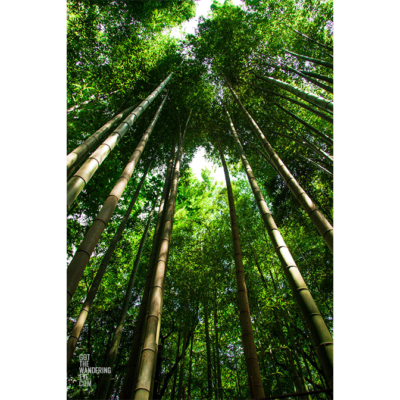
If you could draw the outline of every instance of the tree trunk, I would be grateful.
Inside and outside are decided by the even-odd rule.
[[[162,107],[160,107],[140,141],[117,182],[107,198],[102,208],[96,217],[75,254],[69,266],[67,274],[67,305],[68,305],[76,289],[91,255],[111,217],[115,208],[133,173],[137,163],[144,149],[148,139],[151,134]]]
[[[321,43],[300,32],[293,28],[285,24],[287,27],[299,35],[312,42],[328,50],[333,51],[333,48],[324,44]]]
[[[232,122],[228,113],[237,148],[242,160],[243,164],[245,170],[263,221],[280,260],[283,271],[290,285],[293,294],[306,320],[311,333],[312,338],[316,346],[319,358],[329,380],[331,387],[333,383],[333,341],[330,333],[321,314],[308,289],[294,260],[283,239],[275,223],[259,188],[249,163],[243,152],[243,149]]]
[[[179,375],[178,394],[178,399],[181,400],[183,396],[183,389],[184,385],[183,384],[185,368],[185,357],[186,349],[182,347],[182,353],[179,368]],[[187,341],[188,333],[189,335],[188,328],[185,329],[184,339],[184,343]]]
[[[280,97],[293,103],[294,104],[298,105],[303,108],[313,113],[331,124],[333,124],[333,118],[320,112],[314,108],[307,105],[303,103],[291,98],[277,93],[263,88],[255,85],[250,85],[255,88],[260,89],[264,92]]]
[[[211,351],[210,341],[209,328],[209,323],[208,302],[208,291],[205,299],[204,302],[204,312],[205,334],[206,343],[207,363],[207,399],[212,399],[212,374]]]
[[[329,145],[333,145],[333,139],[332,139],[315,128],[299,117],[287,110],[283,107],[276,103],[272,103],[275,105],[293,118],[299,122],[308,129],[315,133],[319,138]]]
[[[304,91],[293,86],[285,82],[280,81],[271,77],[264,77],[255,73],[255,76],[259,79],[263,80],[267,82],[271,82],[283,89],[286,90],[295,95],[312,104],[317,106],[326,111],[333,113],[334,103],[331,101],[315,95]]]
[[[194,331],[193,334],[191,338],[190,357],[189,358],[189,369],[188,388],[188,400],[191,400],[191,389],[192,371],[192,363],[193,347],[194,335]]]
[[[334,83],[333,78],[323,75],[314,72],[302,70],[299,72],[301,72],[306,75],[313,77],[317,79],[319,79],[332,84]]]
[[[275,168],[277,169],[289,188],[305,211],[327,244],[330,250],[333,252],[333,228],[321,212],[317,208],[314,203],[304,190],[301,187],[274,150],[254,120],[244,107],[230,84],[228,83],[231,90],[238,104],[249,121],[254,131],[263,145],[273,164],[275,164]],[[226,110],[234,136],[241,149],[240,143],[228,111]]]
[[[67,181],[75,173],[78,168],[78,166],[84,158],[88,155],[92,148],[96,146],[104,136],[108,132],[116,127],[119,121],[124,118],[134,109],[136,105],[133,105],[115,116],[81,144],[71,152],[67,155]]]
[[[179,330],[178,336],[178,340],[176,357],[176,361],[175,363],[176,367],[174,371],[174,376],[173,385],[171,391],[171,400],[174,400],[175,398],[176,386],[177,376],[179,361],[180,340],[181,334]]]
[[[285,49],[284,51],[298,58],[303,59],[307,61],[310,61],[314,63],[328,68],[332,70],[333,70],[333,64],[322,60],[309,57],[295,53]]]
[[[218,331],[218,318],[217,301],[217,297],[216,288],[214,288],[214,329],[215,335],[216,361],[217,369],[216,373],[217,379],[216,378],[217,386],[217,394],[216,399],[223,400],[223,392],[221,374],[221,366],[219,350]]]
[[[304,78],[309,82],[321,88],[329,93],[333,94],[333,88],[322,83],[305,74],[301,71],[294,69],[287,65],[285,66],[278,66],[273,64],[267,63],[262,63],[264,64],[272,67],[277,70],[282,70],[288,72],[288,71],[296,74],[299,76]]]
[[[159,255],[158,254],[151,294],[148,318],[146,326],[145,339],[141,356],[139,374],[135,391],[134,400],[148,399],[150,393],[152,377],[152,373],[155,360],[155,347],[156,345],[155,338],[159,323],[159,319],[161,312],[163,299],[166,264],[169,252],[177,194],[179,175],[183,151],[183,147],[186,131],[190,118],[190,113],[185,128],[180,140],[178,152],[171,189],[171,193],[169,199],[164,224],[161,235]]]
[[[242,333],[242,341],[245,354],[245,358],[250,388],[252,398],[264,398],[265,396],[262,382],[254,339],[246,286],[245,281],[243,264],[240,244],[239,233],[232,190],[230,182],[229,174],[223,153],[217,137],[217,142],[224,170],[228,196],[231,223],[231,227],[234,251],[234,256],[236,271],[236,277],[238,294],[239,316]]]
[[[114,333],[110,348],[108,352],[106,361],[104,366],[113,369],[118,350],[127,313],[132,295],[133,287],[143,248],[146,241],[148,232],[154,211],[154,206],[151,211],[141,239],[128,284],[123,302],[121,311],[117,327]],[[106,399],[110,382],[111,374],[102,374],[101,380],[97,390],[96,398],[101,400]]]
[[[165,212],[165,204],[167,204],[170,190],[170,183],[173,170],[175,150],[175,144],[173,143],[165,176],[165,180],[162,197],[159,208],[156,226],[153,238],[152,249],[148,266],[145,285],[143,292],[141,303],[136,321],[135,329],[129,358],[121,391],[120,398],[125,400],[130,398],[133,388],[134,377],[139,356],[140,344],[147,307],[148,301],[148,297],[154,272],[155,263],[159,245],[159,240],[161,231],[163,224]]]
[[[327,173],[332,176],[333,176],[333,173],[327,169],[323,167],[316,162],[311,159],[304,156],[300,154],[299,153],[299,157],[300,157],[311,163],[321,170]]]
[[[85,322],[96,295],[106,269],[115,250],[117,244],[122,234],[130,215],[138,197],[141,189],[154,158],[154,155],[153,158],[149,164],[136,190],[129,206],[114,236],[110,243],[109,248],[104,256],[96,275],[80,313],[69,338],[67,346],[67,366],[72,358],[76,345]]]
[[[67,208],[69,208],[73,202],[84,188],[99,167],[113,149],[118,143],[133,124],[148,106],[157,96],[169,81],[171,79],[172,73],[161,83],[161,85],[154,91],[129,115],[124,120],[117,128],[97,149],[85,162],[77,172],[70,179],[67,184]],[[152,121],[148,129],[151,129],[150,134],[156,123],[162,108],[167,98],[167,94],[163,100]]]

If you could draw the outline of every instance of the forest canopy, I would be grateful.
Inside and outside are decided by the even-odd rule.
[[[80,0],[67,2],[67,338],[67,391],[69,399],[231,399],[274,398],[332,399],[333,379],[333,3],[328,0],[245,0],[240,7],[231,1],[213,1],[208,18],[200,17],[196,32],[177,39],[171,35],[171,29],[196,16],[196,2],[192,0]],[[199,180],[189,165],[199,148],[205,149],[207,159],[224,168],[225,182],[217,181],[210,170],[204,169]]]

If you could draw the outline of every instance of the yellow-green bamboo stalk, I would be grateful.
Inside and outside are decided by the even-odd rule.
[[[284,180],[291,191],[297,200],[303,208],[325,241],[331,251],[333,252],[333,227],[327,220],[308,195],[302,188],[270,144],[257,124],[245,108],[241,102],[233,88],[229,82],[227,83],[238,105],[251,124],[253,130],[259,139],[270,158],[276,169]]]
[[[311,61],[312,62],[319,65],[324,66],[332,70],[333,70],[333,64],[329,62],[327,62],[323,60],[313,58],[295,53],[288,50],[286,50],[284,51],[292,55],[293,55],[298,58],[303,59],[307,61]]]
[[[117,124],[121,119],[126,117],[131,111],[135,109],[135,104],[118,114],[99,129],[92,135],[76,148],[71,152],[67,156],[67,180],[71,177],[76,170],[81,161],[88,155],[92,148],[93,148],[97,145],[107,132],[116,127]]]
[[[67,346],[67,367],[72,357],[74,352],[79,338],[89,312],[97,293],[99,287],[107,267],[114,252],[118,242],[121,236],[135,204],[145,180],[151,165],[155,157],[155,153],[139,183],[137,187],[127,210],[114,236],[111,241],[106,253],[103,258],[87,296],[79,315],[70,335]]]
[[[108,155],[114,148],[133,124],[143,112],[152,102],[164,88],[171,78],[173,73],[171,73],[139,106],[130,114],[124,120],[117,128],[98,148],[85,162],[77,172],[72,177],[67,184],[67,210],[87,184],[96,171]],[[162,104],[163,105],[165,103],[166,95]]]
[[[310,93],[308,93],[289,84],[273,78],[271,77],[266,77],[256,74],[255,75],[256,77],[263,80],[267,82],[271,82],[285,90],[286,90],[295,95],[321,108],[326,111],[333,113],[334,103],[321,97],[315,95]]]
[[[148,232],[154,211],[154,206],[151,211],[140,242],[138,250],[128,283],[119,318],[107,355],[104,367],[113,369],[118,350],[127,313],[132,295],[132,291],[143,248],[146,241]],[[111,373],[104,373],[101,377],[97,390],[96,399],[106,400],[111,378]]]
[[[86,233],[84,238],[77,250],[68,268],[67,277],[67,305],[68,305],[76,289],[91,255],[111,217],[115,208],[133,173],[139,159],[154,128],[166,99],[166,97],[158,109],[150,124],[146,130],[119,179],[107,198],[102,208],[96,217],[92,225]]]
[[[147,274],[140,307],[136,321],[134,334],[131,347],[130,355],[127,364],[123,383],[121,388],[120,399],[129,400],[133,389],[134,377],[140,353],[140,342],[143,330],[147,307],[149,294],[151,287],[156,259],[158,253],[159,241],[164,219],[165,209],[165,205],[167,204],[170,190],[170,183],[173,171],[175,151],[175,144],[173,143],[165,177],[165,183],[159,208],[156,226],[153,238],[152,250],[147,270]]]
[[[248,377],[251,394],[252,399],[259,399],[265,397],[257,355],[254,339],[252,324],[250,316],[250,311],[245,280],[242,256],[237,219],[236,214],[232,189],[229,174],[223,153],[217,136],[217,142],[224,171],[228,195],[229,209],[230,213],[231,229],[234,251],[234,258],[236,273],[236,277],[238,296],[239,317],[242,335],[242,340]]]
[[[312,338],[316,347],[319,358],[331,385],[333,384],[333,339],[317,306],[309,290],[306,285],[298,268],[277,227],[270,211],[259,188],[255,177],[248,161],[244,153],[243,149],[228,111],[226,109],[237,148],[239,153],[261,216],[279,259],[284,273],[288,281],[294,296],[305,318],[311,333]]]
[[[141,355],[140,364],[140,368],[137,383],[135,390],[134,399],[137,400],[149,399],[152,383],[152,379],[157,343],[157,333],[160,329],[159,320],[162,308],[166,267],[169,252],[173,223],[176,201],[180,169],[183,152],[183,147],[186,129],[180,140],[171,189],[166,212],[165,219],[160,239],[160,248],[157,259],[158,259],[155,270],[151,293],[149,311],[145,332],[145,339]]]

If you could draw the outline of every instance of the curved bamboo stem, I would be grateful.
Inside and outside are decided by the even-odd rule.
[[[284,51],[298,58],[303,59],[307,61],[310,61],[314,63],[328,68],[332,70],[333,70],[333,64],[322,60],[313,58],[295,53],[285,49]]]

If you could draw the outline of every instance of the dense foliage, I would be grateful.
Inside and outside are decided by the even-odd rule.
[[[323,137],[333,138],[331,114],[260,78],[271,77],[330,101],[332,94],[293,70],[307,72],[328,78],[313,78],[328,86],[334,72],[328,67],[296,56],[289,52],[332,63],[333,29],[332,1],[304,0],[246,0],[243,7],[213,0],[211,17],[200,20],[197,32],[179,41],[170,35],[170,29],[195,16],[194,0],[105,1],[101,0],[68,1],[67,39],[68,43],[67,70],[68,131],[67,146],[68,154],[117,113],[143,100],[173,71],[174,75],[166,87],[168,98],[154,131],[118,205],[92,256],[68,309],[68,335],[72,329],[98,269],[144,171],[154,154],[155,159],[127,225],[108,266],[68,369],[68,397],[73,398],[94,398],[100,374],[90,374],[92,387],[79,386],[79,354],[90,354],[90,366],[102,367],[116,326],[130,273],[150,210],[159,205],[171,144],[177,144],[191,109],[191,116],[186,136],[166,279],[160,338],[160,353],[154,398],[173,399],[246,399],[251,397],[246,373],[237,308],[237,293],[228,202],[225,183],[216,181],[208,170],[203,170],[201,181],[195,177],[189,166],[197,149],[205,147],[208,160],[221,165],[216,143],[218,136],[229,167],[233,186],[254,335],[265,393],[269,396],[301,391],[294,376],[299,375],[305,390],[324,390],[328,385],[298,306],[292,295],[259,213],[230,130],[224,107],[229,111],[259,185],[278,226],[332,334],[333,298],[332,254],[309,218],[273,167],[228,87],[230,83],[275,150],[297,180],[329,221],[333,222],[333,186],[332,163],[333,145]],[[69,263],[160,104],[163,93],[153,102],[109,155],[69,210],[67,222],[68,235],[67,256]],[[152,238],[156,221],[154,217],[141,258],[107,398],[119,398],[152,248]],[[303,103],[325,115],[325,119],[289,100]],[[330,393],[322,393],[313,398],[332,398]]]

